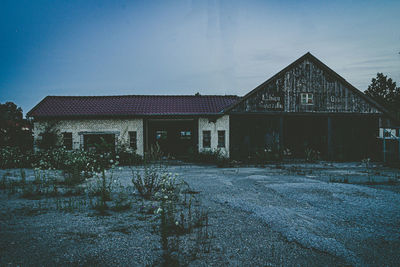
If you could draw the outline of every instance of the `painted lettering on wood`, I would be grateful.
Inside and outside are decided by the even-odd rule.
[[[353,88],[347,86],[330,71],[321,67],[311,59],[305,59],[260,87],[247,98],[232,109],[232,112],[272,112],[276,111],[289,112],[303,112],[356,113],[382,113],[378,108]]]

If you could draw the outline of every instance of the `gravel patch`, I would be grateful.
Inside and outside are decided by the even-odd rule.
[[[247,167],[239,168],[217,168],[213,166],[185,165],[169,166],[169,172],[178,173],[198,194],[200,207],[209,213],[210,250],[199,252],[188,260],[188,266],[341,266],[345,265],[366,266],[396,266],[400,260],[400,191],[398,182],[386,184],[388,178],[397,181],[399,172],[378,166],[368,168],[356,163],[318,163],[314,164],[289,164],[273,165],[262,168]],[[67,265],[85,266],[89,265],[104,266],[134,266],[159,265],[162,253],[159,233],[155,230],[158,222],[155,216],[140,213],[141,200],[132,194],[132,208],[123,212],[109,212],[109,216],[99,216],[89,208],[68,212],[59,211],[55,207],[55,199],[26,200],[0,190],[0,265],[20,266]],[[126,188],[131,187],[131,169],[125,167],[114,172],[114,179]],[[195,234],[180,237],[180,248],[187,253],[195,247]],[[0,170],[0,179],[7,171],[15,180],[19,179],[19,170]],[[332,177],[337,181],[347,178],[349,183],[331,183]],[[27,179],[33,179],[33,170],[26,169]],[[381,183],[375,185],[368,183],[371,178]],[[74,196],[74,200],[85,196]],[[94,183],[89,179],[88,184]]]

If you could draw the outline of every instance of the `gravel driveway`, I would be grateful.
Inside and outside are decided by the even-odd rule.
[[[362,266],[396,266],[400,261],[400,198],[398,180],[398,172],[380,167],[367,168],[354,164],[297,164],[273,165],[262,168],[247,167],[237,168],[217,168],[213,166],[183,165],[170,166],[169,171],[178,174],[195,190],[200,192],[201,206],[209,211],[212,239],[211,251],[191,261],[192,266],[335,266],[351,265]],[[160,254],[159,236],[153,233],[149,224],[131,212],[117,213],[104,217],[91,216],[90,212],[64,213],[50,210],[32,215],[21,212],[22,208],[33,201],[9,197],[0,193],[1,214],[0,225],[0,265],[92,265],[131,265],[136,266],[151,265]],[[125,186],[130,186],[130,170],[124,168],[115,175]],[[328,182],[345,180],[351,183]]]
[[[290,243],[297,244],[303,248],[325,253],[334,256],[350,265],[397,265],[400,261],[400,195],[398,191],[398,186],[384,186],[384,181],[388,179],[398,179],[398,173],[382,168],[377,172],[366,171],[363,167],[356,164],[316,165],[306,164],[301,166],[285,165],[263,168],[216,169],[192,166],[178,169],[190,184],[204,193],[210,206],[217,203],[223,206],[225,210],[236,210],[248,212],[249,217],[256,218],[265,223],[265,227],[279,234]],[[373,180],[378,186],[368,186],[364,184],[352,184],[327,182],[327,177],[333,173],[336,180],[346,179],[369,183]]]

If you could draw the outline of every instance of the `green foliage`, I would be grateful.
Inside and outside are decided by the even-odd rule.
[[[279,161],[282,159],[282,155],[281,154],[277,148],[274,149],[274,148],[267,147],[267,148],[256,151],[254,159],[256,163],[260,164],[264,164],[267,162],[275,161]]]
[[[119,144],[116,148],[115,158],[119,163],[120,166],[127,166],[138,165],[143,163],[143,157],[137,154],[135,149],[131,149],[131,148],[124,144]]]
[[[133,174],[132,182],[141,197],[148,200],[158,197],[158,192],[165,196],[169,196],[172,197],[176,194],[175,190],[177,186],[176,176],[171,173],[168,173],[166,167],[161,164],[144,164],[144,170],[132,170],[132,176]]]
[[[0,168],[2,169],[13,168],[30,168],[31,166],[33,156],[33,152],[30,150],[26,150],[24,151],[17,147],[2,147],[4,148],[0,148]]]
[[[306,162],[317,162],[320,158],[320,152],[315,150],[311,148],[306,148],[305,151],[305,158]]]
[[[220,167],[226,166],[228,164],[229,160],[220,149],[216,149],[218,150],[204,150],[200,152],[194,156],[194,160],[195,162],[204,163],[216,164]]]
[[[381,73],[377,73],[377,77],[372,79],[371,83],[365,93],[367,95],[374,99],[378,103],[385,107],[400,119],[400,87],[396,87],[396,82]]]
[[[164,156],[159,144],[157,142],[156,144],[151,146],[148,152],[146,152],[145,157],[145,161],[148,162],[155,162],[160,161],[163,159],[163,155]]]
[[[24,150],[32,150],[33,144],[33,140],[31,128],[31,123],[28,121],[23,119],[22,113],[22,109],[11,102],[7,102],[4,104],[0,104],[0,147],[17,147]]]
[[[118,192],[116,198],[113,199],[114,205],[111,209],[118,212],[128,210],[131,208],[131,204],[132,205],[128,194],[123,187],[121,184]]]
[[[56,148],[56,147],[60,147],[60,137],[59,132],[56,128],[55,126],[56,122],[49,122],[45,127],[44,131],[39,134],[40,138],[41,139],[37,140],[37,144],[38,148],[45,150]]]

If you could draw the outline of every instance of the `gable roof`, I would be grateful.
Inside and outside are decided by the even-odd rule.
[[[357,95],[364,99],[367,102],[389,116],[392,117],[388,110],[366,95],[352,85],[348,82],[342,77],[322,62],[309,52],[308,52],[302,56],[295,61],[267,80],[248,93],[244,96],[238,101],[234,103],[225,109],[224,112],[228,112],[237,106],[241,103],[245,101],[258,91],[263,89],[265,85],[269,83],[279,77],[292,68],[299,64],[305,60],[309,60],[338,80],[340,82],[346,87]]]
[[[28,117],[41,118],[67,117],[108,116],[154,115],[194,115],[219,114],[226,107],[238,101],[239,97],[232,95],[219,96],[213,95],[132,95],[122,95],[118,96],[47,96],[31,110],[27,114]]]

